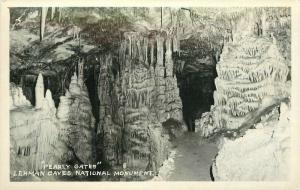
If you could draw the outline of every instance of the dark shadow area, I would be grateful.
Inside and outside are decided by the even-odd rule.
[[[212,164],[210,167],[210,176],[212,181],[215,181],[213,174],[212,168]]]
[[[95,64],[92,64],[90,68],[86,71],[84,72],[85,74],[85,83],[88,91],[89,97],[91,104],[92,108],[92,112],[95,118],[97,124],[99,121],[99,109],[100,101],[99,101],[97,88],[98,84],[97,79],[98,73],[96,73]]]
[[[195,131],[195,119],[200,118],[202,114],[202,113],[206,112],[210,110],[210,106],[214,104],[213,95],[215,88],[214,82],[214,78],[208,77],[203,77],[202,78],[201,73],[193,73],[191,74],[186,76],[181,79],[180,92],[180,96],[182,100],[183,108],[183,116],[186,123],[188,127],[188,131]]]
[[[183,108],[183,116],[188,128],[188,131],[195,131],[195,120],[201,117],[202,113],[206,112],[210,110],[210,106],[214,104],[213,95],[215,88],[214,80],[217,75],[216,70],[217,56],[216,50],[211,49],[209,45],[202,41],[194,39],[190,39],[182,41],[180,54],[178,53],[174,53],[174,67],[180,92],[180,96],[182,100]]]

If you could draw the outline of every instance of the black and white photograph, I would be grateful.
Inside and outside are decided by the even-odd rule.
[[[7,176],[10,182],[144,182],[165,181],[228,182],[251,181],[255,182],[286,181],[290,180],[292,165],[291,99],[292,73],[292,7],[261,6],[245,7],[241,5],[231,7],[169,6],[154,7],[142,6],[111,7],[99,6],[84,7],[76,6],[27,6],[9,7],[9,75],[9,89],[7,101],[9,106],[9,126],[1,126],[9,129],[9,172]]]

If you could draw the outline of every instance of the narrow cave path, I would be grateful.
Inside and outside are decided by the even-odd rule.
[[[171,173],[166,180],[169,181],[211,181],[210,172],[210,168],[212,164],[212,161],[215,157],[218,151],[217,145],[206,140],[201,138],[199,133],[186,132],[180,137],[176,141],[176,152],[174,160],[174,169]]]

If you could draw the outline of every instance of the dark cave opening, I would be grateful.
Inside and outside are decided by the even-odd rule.
[[[96,67],[96,64],[92,64],[88,69],[88,70],[84,72],[85,74],[85,84],[87,88],[89,96],[90,101],[91,103],[93,116],[94,116],[96,121],[96,125],[98,124],[99,120],[99,110],[100,102],[98,97],[98,93],[97,89],[98,83],[97,81],[98,75]]]
[[[195,120],[201,117],[202,113],[206,112],[210,110],[210,106],[214,104],[213,95],[214,89],[215,91],[214,78],[212,77],[204,77],[200,75],[202,74],[196,73],[192,73],[186,76],[181,79],[180,90],[180,96],[182,100],[183,108],[183,117],[186,124],[188,128],[188,131],[195,131]]]
[[[84,81],[87,88],[90,101],[92,109],[92,113],[95,119],[95,126],[93,132],[92,130],[93,139],[92,137],[93,154],[95,158],[95,160],[99,161],[103,164],[98,165],[96,170],[99,171],[109,170],[110,168],[109,164],[105,162],[103,150],[104,143],[102,134],[97,134],[98,126],[99,128],[100,112],[100,102],[98,94],[98,89],[99,83],[98,85],[99,69],[99,63],[94,60],[93,58],[87,57],[86,58],[86,63],[87,61],[90,63],[85,65],[84,70]],[[96,180],[100,177],[95,177],[91,179],[91,181]]]
[[[216,67],[219,51],[212,48],[205,42],[198,40],[192,39],[187,40],[182,41],[180,54],[175,52],[174,57],[174,72],[176,73],[178,85],[182,102],[183,108],[183,117],[188,129],[188,131],[195,132],[195,120],[201,118],[202,113],[209,111],[212,104],[214,104],[213,94],[215,89],[215,85],[214,80],[217,76]]]

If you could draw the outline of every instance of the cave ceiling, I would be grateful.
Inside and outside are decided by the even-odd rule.
[[[83,57],[88,59],[87,63],[93,63],[97,60],[97,56],[102,53],[111,52],[116,54],[126,32],[137,32],[149,37],[153,36],[157,33],[168,35],[173,34],[179,29],[183,31],[180,37],[182,44],[182,51],[181,56],[189,62],[189,66],[184,70],[188,72],[194,72],[202,68],[197,67],[198,63],[208,55],[212,54],[221,49],[224,37],[227,31],[233,29],[233,24],[247,13],[254,9],[244,8],[147,8],[131,8],[87,7],[83,8],[75,7],[55,7],[41,8],[38,7],[34,8],[10,8],[10,67],[12,73],[20,71],[37,75],[37,73],[42,72],[47,75],[51,75],[63,70],[71,64],[75,63],[78,59]],[[273,10],[271,7],[265,10],[269,16],[276,15],[278,16],[290,14],[288,9]],[[255,9],[255,14],[258,16],[263,8]],[[198,57],[196,61],[188,59],[192,57]]]

